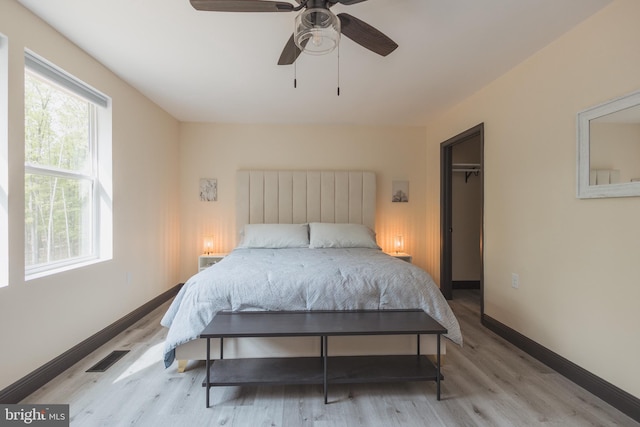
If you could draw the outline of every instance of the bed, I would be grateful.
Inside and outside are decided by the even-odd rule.
[[[223,260],[191,277],[182,288],[161,321],[162,325],[169,328],[164,348],[165,366],[170,367],[175,359],[179,359],[178,370],[184,369],[187,360],[203,360],[206,354],[204,341],[197,336],[218,311],[236,311],[349,310],[422,309],[448,329],[446,337],[457,344],[462,344],[462,337],[457,320],[431,277],[423,269],[383,253],[375,242],[375,224],[376,186],[374,173],[358,171],[238,171],[236,223],[240,238],[238,246]],[[320,353],[320,341],[307,337],[288,337],[284,338],[245,338],[224,340],[224,358],[314,356]],[[332,355],[416,354],[416,339],[406,336],[363,336],[359,337],[333,337],[330,346]],[[434,355],[436,347],[432,336],[422,336],[420,344],[421,354]],[[212,354],[220,353],[214,344]]]

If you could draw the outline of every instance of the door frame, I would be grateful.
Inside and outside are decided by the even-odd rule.
[[[483,253],[484,239],[484,123],[481,123],[445,141],[440,144],[441,188],[441,213],[440,218],[441,232],[441,253],[440,286],[442,292],[446,299],[453,299],[452,272],[453,259],[452,254],[452,219],[453,213],[452,200],[453,152],[453,147],[472,138],[478,138],[480,146],[480,172],[479,177],[481,181],[480,186],[481,211],[480,216],[480,253],[481,261],[480,292],[481,314],[484,314],[484,257]]]

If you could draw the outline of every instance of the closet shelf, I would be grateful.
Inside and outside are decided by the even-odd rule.
[[[467,183],[471,175],[478,176],[481,170],[481,165],[478,163],[453,163],[452,166],[452,172],[458,172],[465,173],[465,183]]]

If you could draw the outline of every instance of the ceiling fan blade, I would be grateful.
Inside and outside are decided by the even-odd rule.
[[[197,10],[202,11],[231,12],[288,12],[293,11],[294,7],[292,4],[286,2],[274,1],[248,0],[190,0],[192,7]]]
[[[346,5],[350,5],[355,4],[366,1],[368,0],[336,0],[337,2]]]
[[[386,56],[395,50],[398,46],[395,42],[378,30],[365,22],[346,13],[341,13],[337,15],[341,23],[341,33],[362,46],[382,56]]]
[[[290,65],[294,63],[298,57],[300,55],[301,51],[295,43],[294,40],[294,35],[292,34],[285,46],[278,61],[278,65]]]

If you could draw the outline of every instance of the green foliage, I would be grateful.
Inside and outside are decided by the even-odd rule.
[[[25,177],[25,253],[27,267],[91,254],[92,203],[92,136],[95,113],[91,103],[63,90],[34,74],[25,72],[25,163],[27,170]]]

